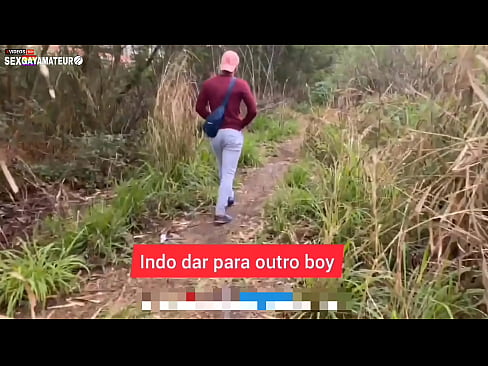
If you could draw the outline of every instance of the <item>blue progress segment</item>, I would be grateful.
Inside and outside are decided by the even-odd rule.
[[[266,301],[293,301],[293,292],[240,292],[240,301],[257,301],[258,305],[258,310],[266,310]]]

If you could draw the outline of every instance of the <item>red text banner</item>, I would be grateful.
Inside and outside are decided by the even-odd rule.
[[[344,258],[344,245],[210,245],[181,245],[134,245],[131,277],[136,278],[341,278]]]

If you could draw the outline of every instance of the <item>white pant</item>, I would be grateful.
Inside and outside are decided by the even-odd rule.
[[[220,180],[220,184],[217,203],[215,213],[217,215],[225,215],[228,201],[229,198],[233,199],[234,197],[233,184],[238,165],[239,160],[241,153],[244,140],[243,133],[233,129],[221,129],[214,138],[211,139],[211,144],[217,159]]]

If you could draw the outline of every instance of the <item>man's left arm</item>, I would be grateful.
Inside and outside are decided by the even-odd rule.
[[[243,127],[248,127],[248,126],[256,116],[257,114],[257,105],[256,100],[252,92],[248,83],[244,81],[243,80],[244,87],[243,100],[247,108],[247,114],[243,120],[242,123],[243,123]]]

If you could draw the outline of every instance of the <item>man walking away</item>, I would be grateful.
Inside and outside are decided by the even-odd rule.
[[[223,123],[216,136],[211,139],[212,148],[216,156],[219,170],[220,184],[215,213],[215,224],[228,224],[233,218],[226,213],[226,208],[234,204],[235,198],[233,187],[234,180],[243,145],[244,139],[242,131],[257,115],[256,101],[247,82],[237,77],[228,102]],[[221,73],[205,81],[197,98],[196,111],[205,120],[215,109],[222,105],[239,65],[239,56],[234,51],[227,51],[222,56],[220,68]],[[243,119],[240,114],[241,101],[247,106],[247,114]]]

